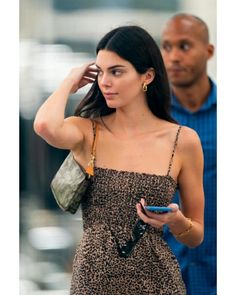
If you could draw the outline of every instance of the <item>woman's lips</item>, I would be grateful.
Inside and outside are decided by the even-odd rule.
[[[117,93],[107,92],[106,92],[103,94],[105,98],[110,99],[114,97],[116,94],[117,96]]]

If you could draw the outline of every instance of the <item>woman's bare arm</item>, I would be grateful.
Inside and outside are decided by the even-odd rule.
[[[86,119],[75,117],[64,118],[65,110],[69,95],[76,92],[80,88],[89,83],[93,83],[96,76],[96,70],[90,66],[94,63],[89,62],[80,67],[72,69],[68,76],[61,83],[57,90],[55,90],[43,104],[37,112],[34,123],[34,128],[35,132],[51,145],[63,149],[72,149],[83,141],[83,123]]]
[[[204,235],[204,200],[203,177],[203,153],[200,141],[198,135],[192,130],[186,128],[182,135],[183,142],[180,152],[182,160],[182,167],[178,179],[181,203],[181,212],[179,209],[176,216],[175,222],[170,222],[168,225],[171,231],[176,237],[178,240],[191,247],[197,246],[203,241]],[[190,223],[187,218],[192,219],[192,229],[184,235],[184,231],[190,227]],[[183,231],[183,235],[177,235]]]
[[[169,213],[162,214],[158,214],[145,210],[146,215],[142,213],[141,206],[137,203],[137,213],[144,221],[154,227],[159,228],[166,224],[169,226],[170,230],[178,240],[190,247],[196,247],[203,241],[204,233],[204,202],[203,179],[203,154],[201,144],[198,136],[195,131],[184,126],[181,131],[177,148],[178,152],[178,156],[181,160],[181,169],[178,178],[181,200],[181,211],[177,204],[170,204],[169,207],[172,207],[173,211]],[[142,204],[145,205],[144,199],[141,200]]]

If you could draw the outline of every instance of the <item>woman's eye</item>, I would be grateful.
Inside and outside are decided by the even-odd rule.
[[[99,70],[97,76],[102,76],[103,73],[101,73],[103,72]]]
[[[115,76],[119,76],[122,72],[119,70],[115,69],[114,71],[113,69],[111,73]]]

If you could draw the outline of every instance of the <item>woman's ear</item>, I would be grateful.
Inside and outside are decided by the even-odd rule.
[[[144,75],[144,79],[143,83],[144,81],[147,85],[149,84],[154,80],[155,76],[155,70],[153,68],[149,68]]]

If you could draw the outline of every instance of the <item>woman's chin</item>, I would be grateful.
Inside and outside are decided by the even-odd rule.
[[[118,107],[117,103],[108,101],[106,101],[107,107],[112,108],[117,108]]]

